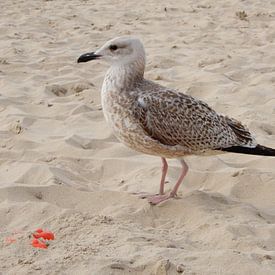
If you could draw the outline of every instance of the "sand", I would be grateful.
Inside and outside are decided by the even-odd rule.
[[[179,199],[168,201],[158,206],[152,206],[130,194],[137,191],[156,192],[159,184],[161,162],[158,158],[137,153],[125,147],[117,141],[104,121],[100,103],[100,89],[107,66],[99,61],[82,64],[75,63],[79,55],[96,49],[108,39],[121,35],[134,35],[143,40],[147,54],[146,77],[166,86],[178,89],[205,101],[216,110],[240,120],[248,126],[261,144],[275,148],[275,1],[248,0],[242,1],[216,1],[212,0],[184,1],[94,1],[66,0],[46,1],[30,0],[20,1],[2,0],[0,4],[0,194],[0,274],[156,274],[178,274],[177,269],[185,274],[275,274],[275,158],[227,154],[205,157],[186,157],[190,170],[180,190]],[[31,248],[29,234],[39,227],[53,231],[56,237],[47,250]],[[171,160],[166,189],[170,190],[178,176],[181,167],[176,160]],[[16,241],[9,242],[9,237]]]

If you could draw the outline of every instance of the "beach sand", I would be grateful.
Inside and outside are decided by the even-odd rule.
[[[76,60],[82,54],[96,49],[109,39],[122,35],[137,35],[144,43],[147,55],[146,78],[202,99],[217,111],[240,120],[249,127],[261,144],[275,148],[275,2],[254,0],[141,1],[28,0],[22,1],[2,0],[0,4],[0,249],[0,274],[142,274],[167,275],[178,274],[177,270],[189,275],[238,274],[275,274],[275,158],[232,154],[224,154],[206,157],[189,156],[185,159],[191,169],[179,191],[179,198],[154,207],[130,193],[140,191],[157,192],[161,173],[161,162],[158,158],[137,153],[120,144],[112,134],[104,120],[100,103],[100,91],[107,65],[100,61],[77,65]],[[47,250],[32,248],[29,236],[38,227],[54,231],[56,239],[51,241]],[[181,167],[176,160],[170,160],[166,189],[170,190],[178,176]]]

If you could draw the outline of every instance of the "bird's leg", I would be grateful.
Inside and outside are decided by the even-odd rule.
[[[182,182],[188,171],[188,167],[184,160],[182,158],[180,161],[182,166],[181,173],[179,178],[171,192],[168,194],[164,194],[152,196],[148,198],[149,203],[153,204],[154,205],[158,204],[163,201],[167,200],[167,199],[175,197],[177,193],[179,187]]]
[[[162,157],[161,156],[162,164],[162,174],[160,183],[160,187],[159,194],[155,194],[158,195],[164,195],[164,190],[165,180],[167,173],[168,169],[168,165],[166,159]],[[136,195],[143,199],[148,198],[154,196],[151,192],[151,194],[146,192],[140,192],[136,193],[132,193]]]
[[[188,171],[188,166],[184,160],[182,159],[179,161],[181,162],[182,168],[180,176],[173,189],[170,194],[172,196],[170,197],[175,197],[177,194],[178,189],[183,180],[186,175]]]
[[[164,187],[166,175],[168,170],[168,166],[167,162],[165,158],[161,157],[162,163],[163,164],[162,169],[162,174],[161,178],[160,187],[159,195],[163,195],[164,193]]]

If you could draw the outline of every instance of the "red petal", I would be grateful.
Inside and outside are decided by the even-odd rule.
[[[40,242],[36,239],[33,239],[32,242],[32,246],[38,248],[47,249],[48,248],[46,244],[42,242]]]
[[[55,238],[53,233],[51,232],[42,232],[40,233],[35,233],[34,232],[33,237],[39,239],[37,238],[42,238],[46,240],[54,240],[54,238]]]

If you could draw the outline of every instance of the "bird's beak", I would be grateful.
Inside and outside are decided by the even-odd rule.
[[[102,56],[94,53],[96,52],[89,52],[91,53],[86,53],[82,55],[78,58],[77,63],[83,62],[87,62],[91,60],[99,59]]]

